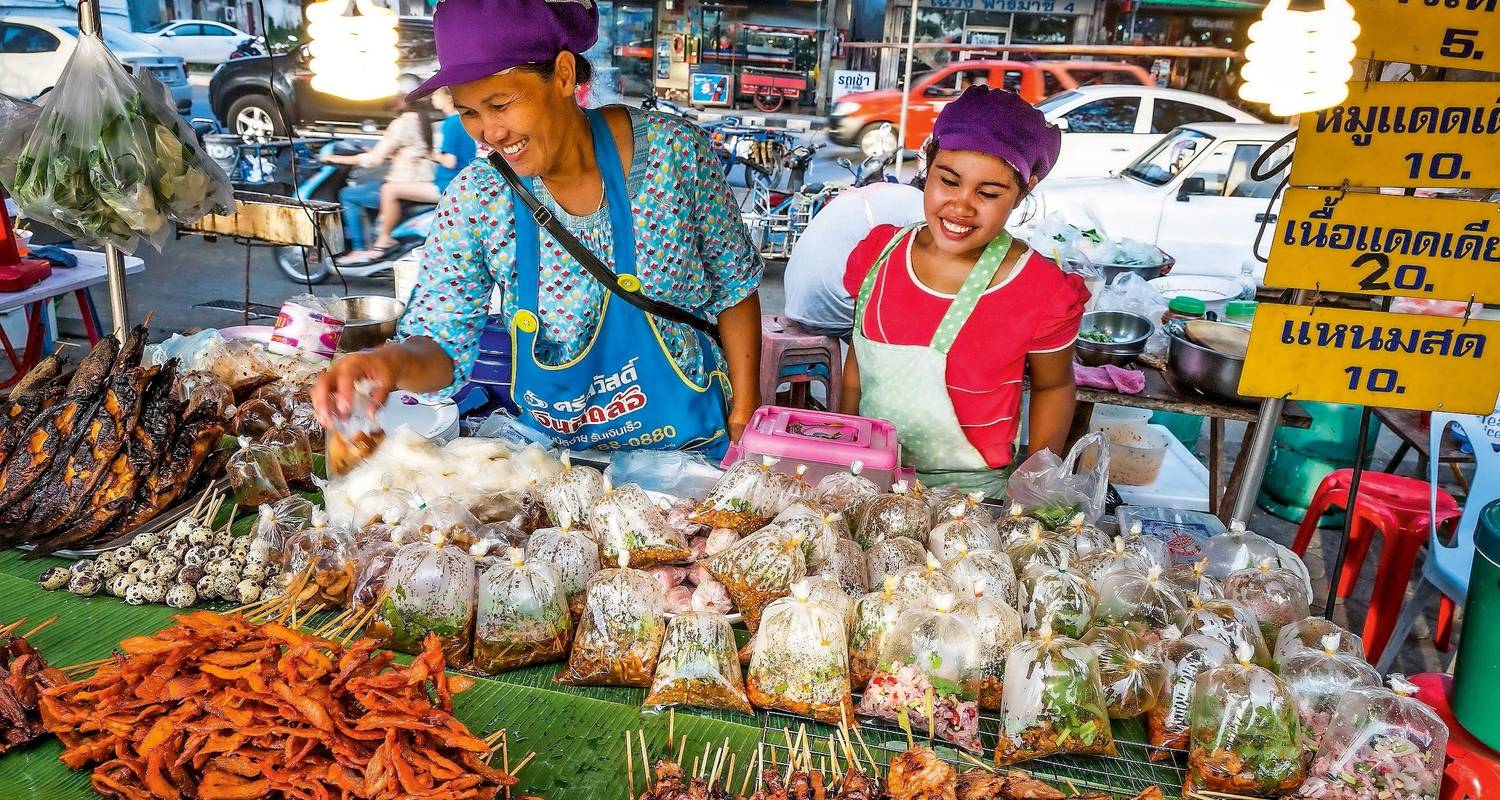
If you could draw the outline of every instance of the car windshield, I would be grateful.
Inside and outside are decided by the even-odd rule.
[[[1191,129],[1181,128],[1164,137],[1154,146],[1124,169],[1121,174],[1152,186],[1161,186],[1169,182],[1192,162],[1197,155],[1206,152],[1213,140],[1210,135]]]
[[[153,54],[159,54],[163,51],[151,44],[125,31],[107,25],[102,28],[104,42],[112,51],[119,52]],[[74,36],[79,36],[79,29],[75,26],[58,26],[64,31]]]
[[[1081,93],[1074,91],[1066,91],[1049,97],[1035,107],[1044,113],[1044,115],[1049,115],[1055,110],[1071,101],[1074,98],[1078,97]]]
[[[172,21],[168,21],[155,24],[141,31],[143,33],[156,33],[164,29],[173,23]]]

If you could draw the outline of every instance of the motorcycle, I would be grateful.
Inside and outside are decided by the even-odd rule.
[[[871,155],[863,159],[857,169],[847,157],[840,157],[835,160],[837,164],[850,172],[854,187],[861,187],[877,183],[898,183],[900,178],[886,173],[886,169],[893,165],[898,151],[893,148]],[[881,127],[894,138],[894,128],[887,122]]]
[[[397,260],[421,245],[429,235],[436,215],[435,204],[403,203],[402,219],[391,234],[399,244],[382,258],[355,266],[338,266],[333,263],[333,254],[324,252],[319,248],[305,248],[296,245],[276,247],[273,254],[277,267],[289,278],[300,283],[321,283],[336,273],[346,277],[370,277],[389,271]],[[296,186],[295,195],[298,199],[339,203],[339,193],[350,181],[351,166],[321,163],[318,169]],[[365,148],[342,140],[331,140],[319,149],[319,157],[327,154],[352,155],[362,152]]]
[[[229,55],[229,59],[231,60],[262,55],[263,53],[258,42],[255,38],[247,38],[240,43]]]

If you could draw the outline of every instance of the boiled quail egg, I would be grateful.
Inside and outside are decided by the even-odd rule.
[[[263,586],[261,593],[261,599],[274,599],[283,596],[286,592],[286,588],[278,581],[273,578],[267,581]]]
[[[270,551],[270,547],[269,543],[262,539],[257,538],[251,541],[248,547],[248,555],[253,558],[258,557],[262,559],[269,559]]]
[[[63,567],[50,567],[39,576],[38,581],[42,588],[49,590],[59,590],[69,585],[72,575],[68,569]]]
[[[258,582],[264,580],[268,574],[266,564],[261,561],[249,561],[242,569],[241,573],[244,578]]]
[[[214,535],[210,529],[202,527],[194,529],[188,536],[189,545],[200,546],[209,546],[213,543]]]
[[[114,576],[107,581],[105,585],[106,592],[114,597],[123,598],[130,586],[136,583],[134,576],[123,572]]]
[[[227,549],[234,543],[234,537],[227,528],[214,533],[213,544],[216,546],[223,547]]]
[[[185,516],[177,521],[172,529],[172,533],[179,533],[185,536],[189,534],[198,527],[197,521],[191,517]]]
[[[168,588],[166,584],[157,582],[137,584],[142,587],[142,595],[148,603],[161,603],[165,598]]]
[[[243,559],[232,556],[221,562],[221,566],[222,571],[234,573],[242,572],[244,565]]]
[[[220,573],[214,576],[214,595],[227,600],[233,600],[237,595],[237,586],[240,581],[239,577],[235,575],[224,573]]]
[[[207,550],[207,557],[210,562],[219,562],[229,558],[229,551],[226,546],[214,545]]]
[[[86,575],[93,576],[95,573],[95,562],[90,559],[82,559],[73,563],[69,569],[72,575]]]
[[[189,565],[185,565],[178,570],[175,577],[177,582],[192,585],[196,585],[200,578],[204,576],[205,572],[201,566]]]
[[[146,584],[136,583],[129,586],[124,595],[125,602],[132,605],[141,605],[147,602],[144,592]]]
[[[183,583],[179,583],[168,590],[165,596],[166,605],[176,608],[186,608],[194,604],[197,599],[197,593],[193,586]]]
[[[101,582],[95,576],[87,574],[75,574],[70,579],[67,586],[69,592],[82,596],[91,596],[97,593],[101,587]]]
[[[136,573],[139,581],[143,583],[151,583],[157,581],[158,573],[154,566],[149,566]]]
[[[141,551],[131,545],[126,545],[114,551],[110,556],[116,563],[122,566],[127,566],[131,564],[136,560],[140,558]]]
[[[241,603],[249,603],[254,602],[260,598],[261,590],[259,583],[252,580],[247,579],[239,582],[235,588],[237,601]]]
[[[172,556],[168,555],[155,560],[153,565],[157,574],[164,575],[168,575],[173,574],[183,566],[182,562]]]
[[[123,571],[123,567],[111,558],[101,558],[94,563],[94,572],[96,576],[105,581],[119,574]]]
[[[212,599],[218,597],[214,590],[216,580],[215,576],[211,574],[205,574],[196,581],[195,588],[200,598],[207,599]]]
[[[203,565],[207,560],[208,548],[201,546],[193,546],[186,550],[183,555],[182,560],[184,565],[197,566]]]
[[[143,558],[138,558],[128,564],[127,571],[138,576],[144,571],[150,568],[150,562]]]
[[[149,551],[163,543],[163,537],[159,534],[155,532],[144,532],[132,538],[132,545],[142,551]]]

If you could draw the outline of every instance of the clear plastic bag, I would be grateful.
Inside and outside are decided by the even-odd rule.
[[[1045,448],[1036,452],[1015,469],[1007,483],[1006,496],[1028,509],[1031,515],[1052,526],[1060,525],[1071,520],[1075,514],[1082,513],[1088,522],[1096,522],[1104,514],[1104,501],[1108,486],[1108,441],[1102,432],[1095,432],[1078,439],[1064,460]],[[1091,467],[1075,474],[1075,469],[1082,454],[1092,447],[1099,453]]]
[[[1095,584],[1100,598],[1097,617],[1100,623],[1126,626],[1152,639],[1169,625],[1180,623],[1188,610],[1188,598],[1174,585],[1162,579],[1161,567],[1153,565],[1143,574],[1120,570],[1108,573]]]
[[[894,575],[905,567],[922,565],[926,562],[927,552],[921,543],[901,537],[878,542],[867,550],[865,556],[869,583],[872,587],[881,585],[886,577]]]
[[[841,539],[850,539],[850,529],[842,514],[816,505],[812,501],[798,500],[787,505],[772,519],[771,524],[802,536],[806,562],[809,569],[816,569],[833,556],[836,543]]]
[[[720,470],[700,453],[680,451],[646,450],[622,450],[612,453],[609,466],[604,472],[604,476],[613,485],[633,483],[648,491],[660,492],[678,497],[692,497],[699,496],[709,491],[718,478]]]
[[[996,516],[991,508],[983,504],[986,494],[982,492],[965,493],[952,486],[922,488],[921,494],[930,511],[930,525],[934,528],[953,518],[953,512],[956,507],[961,508],[963,515],[970,520],[988,525],[992,529],[996,527]]]
[[[1124,270],[1112,281],[1100,289],[1089,309],[1100,311],[1123,311],[1141,315],[1153,321],[1153,330],[1144,347],[1147,353],[1165,354],[1169,347],[1169,340],[1161,325],[1157,323],[1168,309],[1167,298],[1139,275],[1132,274],[1130,270]]]
[[[1156,708],[1165,687],[1166,670],[1155,654],[1149,649],[1147,641],[1129,628],[1116,625],[1104,625],[1091,628],[1080,640],[1093,648],[1098,658],[1100,677],[1105,693],[1107,710],[1112,719],[1133,719]]]
[[[858,598],[869,592],[868,575],[864,551],[851,539],[837,539],[832,556],[825,561],[812,573],[816,576],[827,576],[837,582],[843,592],[851,598]]]
[[[927,539],[927,548],[941,562],[947,563],[963,552],[982,550],[999,550],[1001,546],[1000,536],[992,523],[982,516],[971,516],[967,505],[959,502],[948,509],[948,519],[932,528]]]
[[[401,531],[397,529],[392,531],[389,539],[368,541],[360,546],[357,552],[355,578],[351,595],[351,607],[357,609],[368,609],[379,601],[384,590],[385,577],[391,564],[404,541]]]
[[[913,730],[927,731],[970,752],[980,752],[978,694],[980,683],[979,640],[971,617],[954,610],[955,597],[946,594],[933,597],[931,607],[910,606],[903,610],[882,651],[879,668],[865,688],[857,710],[860,715],[895,723],[905,716]]]
[[[1075,639],[1083,635],[1095,619],[1100,597],[1088,578],[1065,566],[1039,564],[1024,570],[1022,580],[1023,604],[1019,610],[1026,628],[1033,631],[1045,628]]]
[[[410,653],[421,653],[425,636],[430,633],[438,637],[448,664],[468,664],[473,632],[476,578],[474,561],[464,549],[448,542],[439,534],[428,540],[409,541],[399,549],[387,571],[383,589],[384,598],[366,633],[390,648]]]
[[[289,425],[284,417],[279,413],[273,415],[271,428],[261,435],[259,443],[273,452],[281,468],[284,477],[290,484],[309,485],[313,467],[313,452],[308,437],[299,429]]]
[[[1203,547],[1203,556],[1208,562],[1205,572],[1210,576],[1222,580],[1234,572],[1255,566],[1267,559],[1280,559],[1276,543],[1265,537],[1247,530],[1241,521],[1231,521],[1230,528],[1227,532],[1210,537]]]
[[[1002,549],[1007,548],[1020,541],[1031,538],[1037,529],[1045,529],[1043,523],[1035,517],[1025,514],[1023,506],[1019,503],[1012,503],[1007,514],[998,520],[996,524],[997,532],[1000,537]]]
[[[1437,800],[1443,779],[1449,730],[1437,713],[1414,697],[1418,688],[1399,675],[1391,675],[1391,692],[1380,688],[1351,690],[1342,698],[1310,770],[1310,776],[1302,785],[1297,796],[1322,800]]]
[[[379,486],[356,499],[351,523],[354,527],[361,528],[376,522],[393,518],[396,524],[402,523],[415,509],[418,503],[412,492],[396,486],[393,477],[388,473],[381,476]]]
[[[930,525],[930,516],[927,508],[921,497],[911,492],[905,482],[899,482],[892,487],[891,493],[870,497],[860,504],[854,528],[855,539],[866,549],[887,538],[901,537],[910,538],[926,546]]]
[[[1116,755],[1116,749],[1105,704],[1105,697],[1094,650],[1076,639],[1054,634],[1046,624],[1011,649],[1006,661],[1001,708],[1002,724],[995,757],[996,764],[1004,766],[1060,753]]]
[[[996,712],[1000,711],[1006,658],[1010,651],[1023,637],[1022,623],[1019,613],[1008,603],[989,592],[984,580],[980,579],[975,584],[972,598],[961,606],[961,610],[972,616],[979,645],[979,678],[978,701],[980,709]]]
[[[1196,596],[1205,600],[1218,599],[1223,597],[1222,586],[1218,580],[1207,574],[1206,570],[1208,562],[1206,558],[1201,558],[1195,562],[1173,566],[1163,573],[1163,578],[1177,587],[1189,597]]]
[[[1151,563],[1138,553],[1127,548],[1125,538],[1117,535],[1108,548],[1097,549],[1079,558],[1076,563],[1076,568],[1093,581],[1100,582],[1110,575],[1117,572],[1128,574],[1145,574],[1151,567]]]
[[[549,564],[541,560],[528,561],[520,548],[509,548],[504,559],[495,559],[478,574],[478,595],[474,628],[474,667],[490,675],[531,665],[560,660],[566,656],[572,632],[572,625],[560,574]]]
[[[1074,549],[1080,557],[1094,551],[1110,547],[1112,543],[1111,537],[1098,527],[1087,522],[1082,514],[1076,514],[1067,524],[1057,527],[1054,532],[1071,538]]]
[[[894,575],[895,591],[915,603],[926,603],[929,597],[939,594],[959,594],[959,588],[952,578],[945,572],[935,558],[928,554],[923,564],[903,568]]]
[[[973,595],[982,581],[991,596],[1011,605],[1019,603],[1018,580],[1013,566],[1005,553],[994,550],[979,550],[971,552],[961,552],[956,558],[944,563],[943,567],[955,584],[960,598]]]
[[[856,460],[847,472],[836,472],[825,476],[814,487],[813,499],[841,513],[848,513],[857,503],[880,494],[881,490],[875,483],[861,475],[862,464]]]
[[[761,461],[743,460],[731,466],[699,503],[692,520],[713,528],[729,528],[743,535],[759,529],[771,520],[779,510],[781,491],[772,469],[777,462],[775,458],[765,457]]]
[[[647,687],[651,684],[665,630],[664,599],[660,584],[648,573],[625,566],[623,556],[618,567],[599,571],[589,580],[586,590],[586,609],[578,626],[567,665],[555,678],[561,684]]]
[[[1166,569],[1173,564],[1166,541],[1157,537],[1143,535],[1143,526],[1139,520],[1132,522],[1124,538],[1125,550],[1136,554],[1148,563]]]
[[[327,607],[345,607],[349,605],[356,570],[351,533],[345,529],[328,526],[326,516],[320,511],[314,511],[308,527],[288,536],[282,553],[281,578],[284,587],[297,590],[300,603],[305,607],[321,602]]]
[[[808,587],[800,582],[791,586],[791,595],[773,602],[765,611],[761,628],[754,640],[746,682],[747,693],[753,707],[775,709],[836,725],[845,720],[853,720],[846,631],[842,614],[837,610],[811,599]]]
[[[1225,598],[1243,605],[1256,616],[1265,642],[1276,642],[1281,627],[1298,621],[1309,615],[1311,598],[1304,587],[1301,577],[1294,572],[1274,566],[1273,560],[1267,559],[1255,567],[1234,572],[1223,580],[1222,588]]]
[[[822,603],[840,612],[843,616],[846,631],[853,627],[855,620],[855,600],[847,594],[833,577],[826,575],[810,575],[801,582],[807,587],[811,601]]]
[[[708,609],[699,602],[691,612],[680,614],[668,621],[651,687],[643,702],[644,707],[655,710],[678,705],[735,711],[745,714],[753,714],[743,681],[732,628],[723,614]]]
[[[1023,573],[1032,565],[1059,567],[1077,561],[1072,539],[1038,527],[1033,529],[1029,537],[1013,542],[1005,551],[1018,573]]]
[[[408,541],[430,541],[440,536],[449,544],[465,550],[481,539],[484,531],[483,526],[464,504],[451,497],[443,496],[421,505],[403,520],[402,526],[406,532]]]
[[[808,469],[806,465],[798,465],[791,475],[777,472],[773,473],[773,480],[778,494],[774,506],[778,514],[795,503],[814,502],[815,488],[807,481],[805,476]]]
[[[901,613],[911,601],[895,591],[895,581],[893,577],[886,577],[880,590],[867,593],[855,603],[855,622],[851,629],[849,644],[849,664],[851,687],[860,692],[879,668],[881,652]]]
[[[1275,674],[1250,662],[1255,650],[1247,642],[1240,641],[1235,644],[1235,662],[1206,670],[1197,678],[1189,715],[1189,759],[1184,794],[1193,789],[1259,796],[1288,794],[1298,788],[1306,776],[1307,755],[1295,702],[1289,687]]]
[[[379,420],[380,405],[373,400],[373,382],[363,379],[354,382],[350,411],[344,417],[335,419],[325,434],[326,466],[330,476],[344,474],[373,454],[385,437],[385,431]]]
[[[566,527],[541,529],[535,532],[528,538],[525,545],[527,559],[548,563],[557,570],[570,613],[575,620],[580,619],[585,608],[585,590],[589,579],[602,568],[598,543],[586,533]]]
[[[807,576],[802,539],[775,526],[768,526],[738,542],[734,546],[702,563],[717,582],[721,583],[742,613],[747,626],[753,632],[758,630],[761,614],[771,602],[786,595],[792,585]]]
[[[1324,637],[1331,634],[1339,637],[1336,650],[1364,660],[1366,655],[1362,640],[1359,636],[1320,616],[1308,616],[1300,620],[1282,627],[1275,640],[1273,656],[1276,665],[1284,664],[1289,657],[1299,651],[1307,649],[1322,650]]]
[[[588,517],[590,529],[599,541],[602,561],[614,563],[622,553],[628,558],[628,566],[640,569],[662,564],[682,563],[692,560],[693,552],[682,534],[667,524],[661,510],[641,488],[631,483],[613,488],[596,500]]]
[[[229,457],[226,467],[226,477],[232,489],[235,503],[240,506],[255,507],[265,504],[272,504],[291,495],[275,453],[268,448],[254,443],[248,436],[240,436],[239,449]]]
[[[553,526],[579,524],[590,519],[591,510],[609,489],[600,470],[584,465],[572,465],[570,456],[565,452],[562,456],[563,469],[540,483],[537,494]]]
[[[1224,599],[1211,600],[1190,597],[1189,609],[1180,626],[1184,634],[1201,633],[1216,639],[1232,647],[1240,640],[1251,644],[1255,662],[1264,666],[1271,665],[1269,652],[1254,614],[1238,603]]]
[[[1188,740],[1189,714],[1196,678],[1207,669],[1234,663],[1232,646],[1217,639],[1198,633],[1184,635],[1176,625],[1167,627],[1155,650],[1165,669],[1164,690],[1157,705],[1147,712],[1147,742],[1157,748],[1186,749]],[[1172,755],[1165,750],[1151,750],[1149,757],[1152,761],[1168,760]]]
[[[277,503],[260,504],[252,530],[252,541],[264,541],[268,560],[275,563],[283,563],[286,542],[291,535],[307,527],[311,522],[314,507],[308,500],[293,494]]]
[[[1293,693],[1305,733],[1312,749],[1316,750],[1331,722],[1342,695],[1355,688],[1380,688],[1380,673],[1361,657],[1338,651],[1342,637],[1336,632],[1324,636],[1318,649],[1303,649],[1290,655],[1280,666],[1279,673]]]

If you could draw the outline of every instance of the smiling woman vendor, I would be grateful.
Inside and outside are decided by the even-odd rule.
[[[462,385],[472,367],[493,290],[499,288],[514,347],[514,396],[524,421],[567,447],[692,449],[720,455],[757,407],[761,319],[756,291],[763,271],[707,138],[687,121],[618,107],[583,110],[573,98],[591,70],[581,55],[597,38],[598,12],[592,0],[443,0],[433,14],[439,69],[408,101],[448,85],[466,132],[495,151],[488,161],[475,161],[452,181],[442,198],[398,341],[338,359],[320,381],[313,399],[325,421],[348,413],[357,379],[374,382],[377,403],[394,387],[416,392],[450,391]]]

